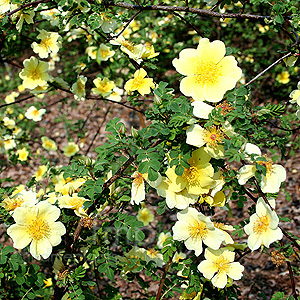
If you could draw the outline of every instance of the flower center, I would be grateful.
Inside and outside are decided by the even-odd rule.
[[[46,48],[47,51],[49,51],[48,47],[49,48],[50,48],[52,43],[51,37],[47,37],[41,41],[41,45]]]
[[[272,160],[267,158],[266,157],[266,161],[257,161],[255,162],[266,167],[266,173],[270,173],[268,174],[272,173],[273,165],[272,167],[273,163]]]
[[[159,251],[152,248],[147,250],[147,255],[151,257],[152,258],[158,257],[157,256],[159,252]]]
[[[40,72],[39,72],[35,69],[34,71],[30,72],[30,73],[29,77],[33,79],[34,80],[38,80],[40,77]]]
[[[127,49],[132,52],[134,49],[134,44],[129,41],[123,41],[122,40],[121,45]]]
[[[207,233],[207,227],[205,223],[197,220],[198,221],[194,221],[191,225],[189,225],[188,229],[191,237],[197,239],[201,238],[204,239],[206,237]]]
[[[27,231],[31,238],[35,240],[40,240],[46,237],[49,233],[50,229],[48,224],[43,218],[39,217],[35,218],[37,219],[31,221],[28,226]]]
[[[185,169],[185,170],[182,176],[187,180],[190,185],[198,185],[199,183],[199,179],[201,176],[200,171],[197,167],[193,166],[189,167],[191,168]]]
[[[206,134],[204,138],[204,139],[209,146],[212,147],[216,147],[220,142],[221,144],[224,137],[223,133],[215,127],[212,127],[208,130],[206,130]]]
[[[133,90],[137,89],[143,84],[144,78],[142,77],[136,77],[135,79],[134,77],[132,84],[132,88]]]
[[[217,268],[219,273],[228,273],[230,266],[229,261],[221,255],[214,263],[216,267]]]
[[[49,148],[52,148],[53,147],[53,143],[51,141],[47,140],[45,142],[45,146]]]
[[[108,56],[109,56],[110,52],[109,50],[102,50],[101,53],[102,57],[105,58]]]
[[[144,180],[143,176],[140,172],[136,172],[136,174],[135,174],[133,182],[137,185],[141,185],[142,184]]]
[[[220,69],[217,64],[210,62],[200,62],[198,66],[196,76],[196,83],[202,86],[207,85],[205,84],[211,85],[215,84],[215,83],[220,75],[221,75],[220,70]]]
[[[69,202],[72,207],[76,210],[79,210],[80,206],[81,208],[82,206],[85,201],[85,200],[86,199],[82,198],[76,196],[73,196],[70,200],[70,202]]]
[[[270,223],[269,217],[266,214],[255,221],[253,227],[253,231],[257,234],[261,234],[265,232],[266,232],[269,227]]]
[[[216,108],[221,108],[221,114],[224,115],[225,115],[231,111],[235,109],[226,101],[224,101],[224,102],[216,106]]]

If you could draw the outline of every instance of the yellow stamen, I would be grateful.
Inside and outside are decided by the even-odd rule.
[[[191,168],[185,169],[185,170],[182,176],[184,178],[188,181],[190,185],[194,186],[199,185],[199,179],[201,176],[200,170],[196,167],[194,166],[189,167]]]
[[[266,231],[269,227],[270,223],[270,220],[268,216],[266,215],[263,216],[257,219],[254,223],[253,228],[253,232],[258,233],[256,234],[261,234]]]
[[[188,229],[190,234],[192,238],[198,239],[200,238],[204,239],[206,237],[207,233],[207,227],[205,223],[201,221],[195,221],[190,225],[189,225]]]
[[[201,62],[200,60],[200,62],[197,69],[196,76],[196,80],[197,84],[204,86],[206,84],[212,85],[216,82],[220,75],[220,70],[219,66],[214,63],[210,62]]]
[[[228,273],[230,266],[229,261],[221,255],[214,263],[216,267],[219,271],[219,273]]]
[[[36,240],[40,240],[46,237],[49,233],[49,226],[47,222],[42,218],[41,217],[37,217],[37,219],[31,221],[27,229],[28,232],[32,239]]]

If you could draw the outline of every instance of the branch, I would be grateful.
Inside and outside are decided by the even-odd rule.
[[[246,82],[245,86],[251,85],[250,84],[260,77],[270,69],[274,66],[280,62],[284,59],[292,55],[292,54],[290,51],[289,53],[280,58],[269,66],[264,70],[257,75],[251,80],[247,83]]]
[[[165,279],[169,268],[173,258],[174,254],[173,252],[173,254],[169,259],[169,260],[164,269],[164,272],[160,281],[160,283],[156,298],[156,300],[160,300],[160,298],[162,291]]]
[[[272,18],[270,16],[254,15],[249,14],[229,13],[220,13],[208,10],[192,8],[191,7],[173,6],[155,5],[151,5],[143,6],[130,4],[123,2],[119,2],[115,3],[111,1],[109,1],[104,4],[107,6],[113,6],[125,8],[131,10],[136,10],[140,11],[147,10],[151,10],[166,11],[173,12],[177,11],[188,12],[203,16],[208,16],[220,18],[233,18],[246,19],[261,20],[268,19]]]
[[[116,35],[115,36],[111,36],[111,39],[115,39],[119,37],[125,30],[129,25],[135,18],[136,16],[142,12],[142,10],[140,10],[134,14],[124,26],[124,28]]]
[[[25,98],[21,99],[20,99],[10,103],[5,103],[7,104],[0,105],[0,109],[7,106],[19,103],[29,99],[35,97],[35,95],[31,95]]]
[[[22,5],[16,9],[12,11],[7,13],[7,14],[4,15],[6,16],[10,16],[23,9],[27,7],[34,6],[36,6],[40,4],[40,3],[44,3],[52,1],[50,0],[38,0],[33,2],[32,2]]]
[[[106,189],[114,182],[119,178],[122,177],[123,173],[137,158],[138,154],[136,154],[132,156],[128,158],[128,159],[112,177],[106,181],[105,182],[102,187],[102,192]],[[72,249],[73,247],[75,242],[79,236],[82,229],[82,221],[80,220],[75,231],[73,235],[73,242],[71,246]],[[86,210],[87,215],[89,215],[95,210],[98,205],[99,200],[97,198],[94,203]],[[158,145],[164,141],[160,139],[157,139],[157,140],[150,144],[146,149],[152,148]]]
[[[90,143],[88,148],[85,153],[85,157],[87,155],[91,148],[94,142],[102,127],[106,120],[108,114],[110,110],[111,106],[109,106],[105,113],[102,121],[97,130],[97,131],[93,137],[91,142]]]

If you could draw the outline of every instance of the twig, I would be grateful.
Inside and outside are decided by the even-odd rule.
[[[108,6],[115,6],[125,8],[131,10],[154,10],[163,11],[176,12],[174,11],[190,12],[198,15],[215,17],[220,18],[233,18],[248,19],[259,20],[270,19],[270,16],[254,15],[249,14],[229,13],[222,13],[214,12],[209,10],[199,9],[189,7],[175,6],[153,5],[142,6],[138,5],[129,4],[124,2],[118,2],[116,3],[109,1],[105,3]]]
[[[98,98],[100,97],[88,96],[87,95],[86,99],[93,100],[101,101],[105,101],[117,104],[133,110],[139,113],[144,114],[144,112],[135,108],[135,107],[130,106],[122,102],[118,102],[113,100]]]
[[[96,132],[93,137],[91,142],[90,143],[88,148],[85,153],[85,155],[87,155],[91,148],[93,144],[101,129],[106,120],[106,118],[110,110],[111,106],[110,105],[104,115],[103,119]]]
[[[27,97],[22,99],[17,100],[13,102],[4,104],[0,106],[0,109],[7,106],[19,103],[29,99],[35,97],[35,95],[31,95]]]
[[[161,279],[160,282],[159,288],[157,293],[156,300],[160,300],[160,298],[164,284],[165,279],[169,268],[173,258],[174,254],[169,258],[169,260],[164,269],[164,271]]]
[[[6,13],[5,17],[6,16],[10,16],[23,9],[24,8],[32,6],[36,6],[41,3],[51,2],[49,1],[51,0],[39,0],[25,4],[22,5],[16,9],[10,12]]]
[[[124,26],[124,28],[116,35],[115,36],[111,36],[111,39],[114,39],[119,37],[125,30],[129,25],[136,17],[136,16],[142,12],[142,10],[140,10],[134,14]]]
[[[102,192],[106,189],[114,182],[123,175],[123,172],[136,160],[138,155],[136,154],[132,156],[128,158],[128,159],[118,170],[111,178],[106,181],[105,182],[102,187]],[[79,235],[82,229],[82,222],[79,221],[79,222],[73,236],[73,242],[71,246],[72,249]],[[86,213],[89,215],[95,210],[98,205],[99,200],[96,199],[94,203],[87,209]],[[152,148],[160,144],[164,140],[159,139],[157,140],[156,140],[147,147],[146,149]]]
[[[270,69],[274,66],[280,62],[284,59],[292,55],[292,54],[290,51],[289,53],[280,58],[269,66],[264,70],[257,75],[247,83],[246,82],[245,86],[251,85],[250,84],[260,77]]]
[[[179,14],[175,12],[173,12],[174,15],[178,17],[182,20],[187,24],[193,28],[199,35],[203,35],[202,34],[193,24],[188,21],[182,16]]]

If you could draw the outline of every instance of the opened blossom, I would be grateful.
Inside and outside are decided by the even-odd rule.
[[[91,89],[92,93],[105,97],[111,94],[113,90],[114,87],[115,89],[115,85],[113,81],[111,81],[106,77],[105,77],[102,79],[98,77],[97,78],[93,80],[93,82],[96,87]]]
[[[134,73],[134,78],[129,80],[125,83],[124,89],[128,92],[131,92],[136,90],[142,95],[148,94],[151,92],[151,88],[153,88],[156,86],[155,85],[152,78],[144,78],[147,76],[147,72],[142,68],[141,68]]]
[[[37,109],[36,107],[32,106],[29,108],[28,108],[25,114],[25,116],[26,118],[37,122],[42,120],[42,116],[45,114],[46,110],[47,109]]]
[[[30,244],[30,254],[36,259],[40,260],[42,258],[47,259],[50,255],[52,251],[52,247],[59,245],[61,242],[61,236],[67,232],[62,222],[56,222],[60,215],[60,210],[56,206],[52,205],[47,201],[41,201],[36,205],[28,207],[17,207],[13,215],[14,220],[16,223],[9,227],[7,230],[8,235],[12,238],[14,243],[13,246],[18,249],[22,249]]]
[[[42,138],[41,136],[42,143],[42,147],[47,150],[50,151],[55,151],[57,150],[57,146],[55,142],[55,141],[52,140],[45,136],[43,136]]]
[[[244,227],[245,233],[249,236],[247,241],[249,248],[253,251],[257,249],[262,246],[269,247],[271,243],[282,239],[283,234],[280,228],[278,227],[279,223],[279,219],[276,213],[263,199],[264,198],[259,198],[256,205],[256,211],[250,218],[250,223]],[[267,199],[274,210],[275,207],[275,199]]]
[[[179,209],[183,209],[187,208],[190,204],[194,204],[197,200],[199,196],[193,194],[189,194],[185,188],[181,191],[175,192],[172,187],[172,181],[166,177],[163,177],[161,182],[159,186],[156,187],[157,192],[159,196],[164,197],[166,198],[166,202],[167,206],[171,209],[175,207]]]
[[[32,56],[30,59],[28,59],[24,60],[23,65],[24,63],[24,69],[19,73],[19,77],[23,80],[23,85],[25,88],[32,89],[36,88],[38,86],[45,86],[50,77],[47,73],[48,67],[48,63],[43,61],[41,61],[36,58]]]
[[[204,255],[206,260],[202,261],[198,266],[198,270],[203,274],[205,278],[210,279],[213,285],[218,288],[224,288],[228,281],[228,277],[229,277],[235,280],[238,280],[242,278],[242,272],[244,271],[244,267],[238,262],[234,262],[235,253],[227,249],[229,248],[223,248],[216,250],[211,249],[207,248]]]
[[[60,44],[59,42],[60,38],[59,34],[55,32],[48,32],[45,30],[41,30],[37,38],[41,40],[39,44],[35,42],[32,43],[32,47],[34,52],[38,54],[41,58],[47,58],[50,53],[54,53],[54,54],[58,53]]]
[[[213,249],[219,249],[221,243],[225,240],[225,236],[223,232],[214,226],[214,225],[210,218],[197,211],[195,208],[188,207],[188,208],[178,213],[177,216],[178,220],[172,229],[173,231],[173,239],[176,240],[183,241],[187,249],[195,251],[195,255],[198,256],[202,253],[203,248],[202,243]]]
[[[266,175],[262,174],[262,178],[260,184],[261,188],[264,193],[276,193],[279,191],[281,183],[286,180],[286,169],[282,166],[277,164],[273,164],[270,159],[261,160],[257,159],[256,162],[257,164],[265,166],[266,170]],[[251,178],[255,176],[256,169],[256,165],[243,165],[238,172],[237,177],[239,184],[243,185]]]
[[[218,40],[211,42],[206,38],[202,38],[199,42],[197,49],[185,49],[180,52],[179,59],[175,58],[172,63],[176,70],[181,74],[187,76],[180,83],[180,91],[186,96],[190,96],[197,101],[202,101],[206,100],[210,102],[217,102],[221,101],[226,91],[233,89],[240,78],[242,74],[242,70],[237,65],[236,59],[232,56],[225,56],[226,51],[225,44],[221,41]]]
[[[79,152],[79,146],[73,142],[68,142],[68,145],[67,145],[63,147],[63,151],[65,156],[70,157],[74,155],[78,152]]]
[[[177,193],[182,191],[186,189],[188,194],[199,195],[204,193],[208,193],[211,187],[214,183],[213,177],[214,173],[214,170],[212,166],[209,162],[211,158],[204,150],[203,147],[192,152],[192,157],[188,161],[190,167],[186,168],[181,176],[176,174],[174,167],[167,169],[166,174],[170,181],[169,186],[170,190]]]
[[[217,159],[224,157],[224,148],[222,144],[224,139],[224,135],[221,130],[213,126],[213,127],[206,129],[197,124],[194,124],[187,128],[186,133],[187,136],[186,141],[187,144],[199,147],[205,146],[205,151],[209,153],[210,156]]]

